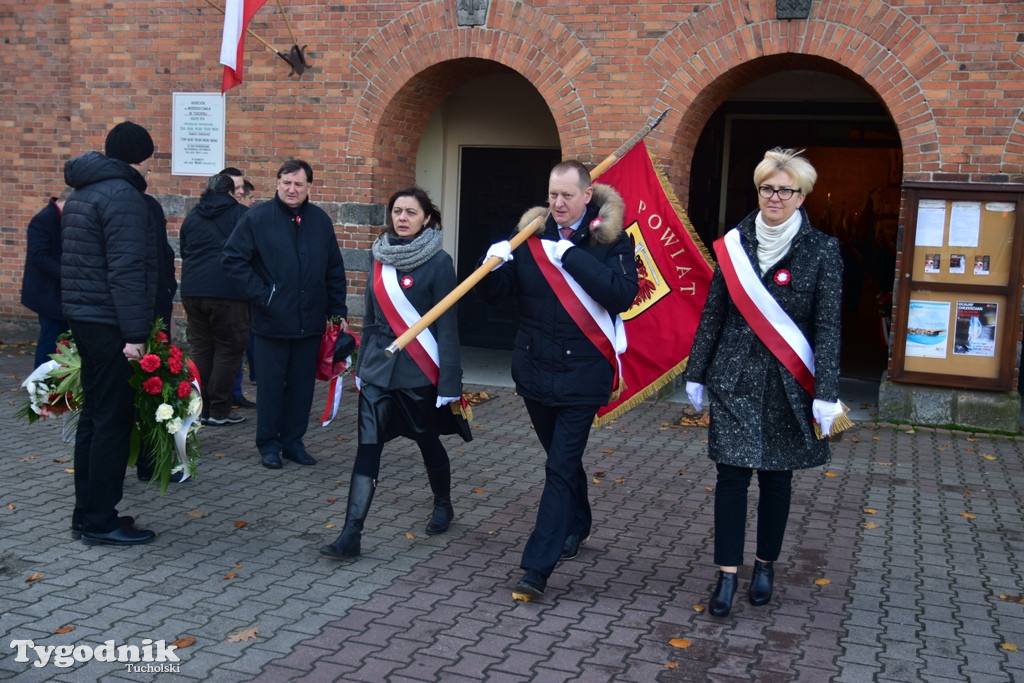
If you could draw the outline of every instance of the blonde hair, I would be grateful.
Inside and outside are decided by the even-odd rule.
[[[804,158],[799,155],[805,150],[784,149],[779,146],[766,152],[762,161],[756,166],[753,176],[755,187],[759,186],[769,178],[782,170],[787,172],[792,178],[796,186],[793,190],[798,190],[801,194],[806,195],[812,191],[817,178],[817,173],[813,166]]]

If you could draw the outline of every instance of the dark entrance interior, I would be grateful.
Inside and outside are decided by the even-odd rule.
[[[521,215],[529,208],[546,204],[548,174],[551,168],[561,160],[561,151],[556,149],[498,148],[466,147],[461,150],[459,216],[459,243],[456,267],[458,280],[462,281],[473,272],[490,245],[511,236]],[[471,293],[459,301],[457,314],[460,340],[463,345],[497,349],[512,349],[517,322],[514,301],[505,302],[497,306],[484,305]]]
[[[841,371],[844,376],[878,381],[885,370],[888,350],[885,337],[893,287],[902,169],[899,136],[884,108],[874,103],[753,103],[728,102],[711,118],[698,143],[693,162],[688,213],[693,225],[707,245],[757,207],[752,178],[754,169],[766,150],[776,146],[803,149],[819,175],[814,189],[803,205],[815,227],[840,239],[844,263],[844,293]]]

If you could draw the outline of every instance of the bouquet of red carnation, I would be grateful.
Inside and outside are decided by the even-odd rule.
[[[197,371],[193,363],[180,348],[171,342],[163,329],[163,321],[157,318],[141,359],[132,363],[135,368],[135,374],[130,383],[137,389],[136,404],[136,425],[132,435],[130,465],[135,464],[144,443],[152,454],[154,469],[153,479],[165,490],[173,474],[181,472],[183,480],[193,472],[199,454],[197,434],[202,403]]]

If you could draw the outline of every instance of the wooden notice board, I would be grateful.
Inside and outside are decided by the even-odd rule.
[[[893,334],[890,380],[973,389],[1008,391],[1016,387],[1016,352],[1020,331],[1020,321],[1024,216],[1024,193],[988,186],[929,187],[907,187],[908,209],[902,249],[902,266],[898,274],[896,310]]]

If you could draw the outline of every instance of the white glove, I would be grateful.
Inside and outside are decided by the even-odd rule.
[[[436,402],[436,408],[439,408],[443,406],[459,400],[462,397],[450,397],[438,396]]]
[[[556,242],[554,250],[554,254],[557,261],[561,263],[563,256],[567,250],[575,246],[570,240],[565,239],[561,239]]]
[[[356,391],[360,391],[361,389],[361,380],[358,375],[354,377]]]
[[[696,382],[686,382],[686,391],[692,405],[696,412],[702,412],[704,391],[704,385]]]
[[[831,430],[834,421],[842,412],[842,405],[838,400],[834,403],[816,399],[812,402],[812,414],[815,420],[820,426],[823,435],[828,436]]]
[[[508,240],[492,244],[485,255],[485,260],[495,256],[501,258],[502,262],[492,268],[492,272],[500,267],[514,258],[512,252],[510,243]]]

